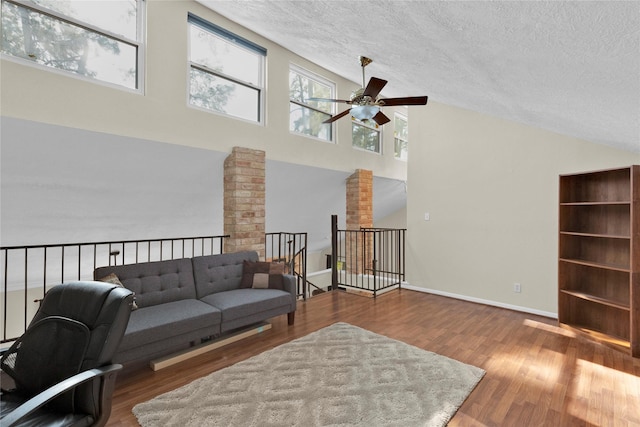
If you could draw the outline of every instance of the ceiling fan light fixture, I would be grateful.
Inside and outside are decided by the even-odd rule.
[[[379,106],[373,105],[363,105],[361,106],[356,106],[351,108],[350,112],[353,117],[361,121],[368,120],[372,119],[380,110]]]
[[[369,58],[361,56],[360,61],[362,67],[363,77],[363,86],[352,93],[349,100],[332,99],[324,98],[310,98],[307,100],[345,103],[351,105],[352,107],[330,117],[322,122],[324,124],[330,124],[347,115],[351,115],[354,120],[358,120],[364,122],[374,122],[376,128],[392,121],[382,112],[380,107],[387,106],[420,105],[427,105],[427,96],[394,98],[386,98],[380,99],[379,95],[387,83],[386,80],[375,77],[371,77],[365,86],[365,67],[373,61]]]

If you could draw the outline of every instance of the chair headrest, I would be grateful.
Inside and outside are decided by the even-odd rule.
[[[112,284],[90,281],[78,281],[66,283],[52,287],[47,293],[38,312],[34,321],[44,317],[52,315],[66,317],[80,322],[86,325],[89,329],[93,329],[99,324],[112,321],[119,309],[117,302],[128,295],[133,294],[129,290]],[[109,304],[110,299],[115,303]]]

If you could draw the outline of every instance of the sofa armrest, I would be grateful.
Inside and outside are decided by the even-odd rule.
[[[294,298],[297,298],[297,291],[296,280],[295,276],[287,274],[283,274],[282,276],[282,280],[283,290],[288,292],[292,294]]]

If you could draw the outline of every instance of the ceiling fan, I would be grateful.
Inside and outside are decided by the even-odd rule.
[[[372,120],[380,126],[391,121],[388,117],[380,111],[380,107],[389,106],[412,105],[427,105],[428,96],[393,98],[378,98],[379,94],[387,83],[387,81],[372,76],[365,88],[365,67],[370,64],[374,60],[360,55],[359,59],[362,69],[363,87],[353,92],[348,100],[321,98],[309,98],[310,101],[320,101],[345,103],[353,107],[337,114],[326,120],[322,123],[331,123],[345,116],[350,113],[355,118],[362,121]]]

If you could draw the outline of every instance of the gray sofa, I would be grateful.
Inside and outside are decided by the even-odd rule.
[[[118,351],[113,360],[118,363],[151,360],[199,344],[203,341],[286,313],[289,325],[293,325],[296,306],[296,285],[294,276],[283,274],[270,276],[269,288],[259,289],[243,287],[243,268],[259,261],[257,252],[246,251],[234,253],[97,268],[94,272],[94,278],[99,281],[112,274],[127,288],[135,293],[138,308],[132,311],[128,325]]]

